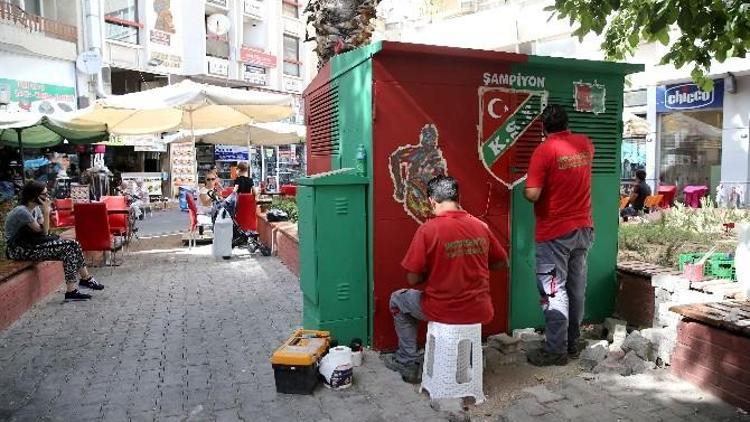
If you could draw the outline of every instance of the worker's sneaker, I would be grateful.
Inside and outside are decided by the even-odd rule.
[[[417,384],[421,382],[421,376],[420,365],[417,363],[402,363],[396,359],[395,353],[390,353],[388,354],[381,354],[381,359],[387,368],[400,374],[403,381],[412,384]]]
[[[92,296],[88,294],[82,293],[77,290],[77,289],[72,291],[68,292],[65,293],[65,301],[78,301],[87,300],[91,299]]]
[[[532,365],[539,366],[565,366],[568,362],[568,353],[554,353],[548,352],[542,349],[532,351],[532,352],[528,354],[527,359]]]
[[[92,276],[85,280],[84,279],[80,279],[79,284],[79,286],[88,288],[94,290],[103,290],[104,286],[100,283]]]

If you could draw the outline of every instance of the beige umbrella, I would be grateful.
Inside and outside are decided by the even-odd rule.
[[[107,97],[99,100],[92,106],[75,113],[72,122],[93,122],[106,124],[111,134],[132,135],[163,132],[178,129],[219,129],[254,122],[273,122],[289,117],[292,113],[292,97],[288,95],[256,91],[250,91],[197,83],[187,80],[176,84],[130,94]]]
[[[290,125],[270,123],[265,124],[261,123],[257,124],[240,125],[202,136],[199,138],[204,142],[213,144],[236,145],[257,145],[268,146],[285,145],[299,143],[304,140],[304,129],[299,134],[299,129]]]
[[[93,122],[106,124],[111,134],[134,135],[163,132],[179,129],[189,129],[195,146],[195,129],[217,129],[255,122],[268,122],[281,120],[293,114],[291,95],[237,89],[197,83],[189,80],[184,80],[176,84],[124,95],[118,95],[100,99],[92,106],[80,111],[74,115],[73,122],[88,123]],[[195,173],[197,177],[197,159]]]

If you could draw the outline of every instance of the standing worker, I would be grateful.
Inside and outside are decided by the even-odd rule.
[[[546,343],[544,348],[528,355],[529,362],[537,366],[566,365],[569,358],[577,358],[580,352],[577,343],[580,336],[580,325],[583,320],[587,272],[587,255],[594,238],[591,204],[591,184],[594,147],[590,139],[584,135],[571,133],[568,129],[568,118],[564,109],[559,104],[546,106],[542,114],[543,129],[546,140],[537,147],[531,158],[526,182],[525,197],[533,203],[536,220],[536,262],[537,284],[546,321]]]

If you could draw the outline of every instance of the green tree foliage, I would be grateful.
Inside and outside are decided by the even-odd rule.
[[[598,35],[604,34],[603,48],[607,59],[622,60],[631,55],[642,41],[651,42],[657,41],[670,48],[667,54],[662,57],[660,65],[670,63],[679,68],[691,63],[693,67],[691,74],[694,81],[704,89],[712,89],[713,83],[706,76],[711,66],[712,59],[722,62],[731,57],[745,58],[750,46],[750,0],[555,0],[555,4],[545,9],[562,18],[569,18],[571,25],[576,23],[580,25],[573,33],[581,39],[592,31]],[[670,45],[670,32],[671,28],[679,28],[680,36]]]

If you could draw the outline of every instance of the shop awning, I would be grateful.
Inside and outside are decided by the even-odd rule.
[[[30,112],[0,112],[0,144],[14,147],[18,147],[20,142],[24,148],[40,148],[54,146],[66,140],[72,143],[85,144],[99,142],[107,138],[108,134],[106,125],[99,123],[69,122],[64,117],[59,119]]]

